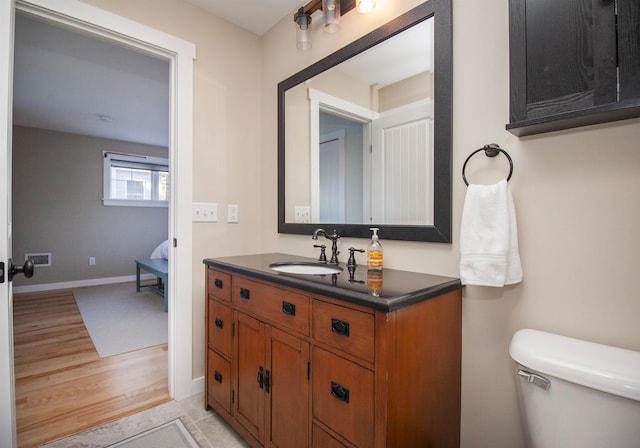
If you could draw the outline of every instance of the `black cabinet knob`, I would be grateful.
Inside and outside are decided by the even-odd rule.
[[[345,336],[349,336],[349,329],[350,325],[349,322],[334,318],[332,318],[331,321],[331,326],[332,332]]]

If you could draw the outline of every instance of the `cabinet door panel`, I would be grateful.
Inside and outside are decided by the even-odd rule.
[[[229,358],[231,354],[232,328],[232,315],[230,307],[220,303],[212,299],[209,299],[208,316],[208,339],[210,347],[217,349],[220,353]]]
[[[308,364],[309,360],[309,344],[272,327],[271,332],[271,383],[270,387],[271,401],[271,445],[280,448],[296,448],[308,446],[309,442],[309,421],[310,423]]]
[[[370,314],[317,300],[313,300],[313,306],[312,329],[314,338],[341,350],[359,357],[370,362],[374,362],[374,316]]]
[[[373,447],[374,431],[374,391],[373,372],[324,350],[314,347],[312,351],[313,405],[313,416],[359,447]]]
[[[236,415],[239,422],[262,443],[264,439],[264,424],[265,406],[264,387],[258,382],[260,374],[264,379],[265,369],[265,327],[260,322],[241,313],[236,313],[236,345],[235,349],[237,376],[236,403]]]
[[[313,437],[312,448],[345,448],[345,446],[326,432],[314,424],[312,429],[313,433]]]
[[[231,370],[230,363],[212,350],[208,350],[207,363],[208,361],[208,372],[207,382],[209,399],[213,399],[224,408],[227,412],[231,413]]]
[[[209,268],[207,271],[207,281],[208,295],[212,296],[224,301],[229,302],[231,301],[231,275]]]

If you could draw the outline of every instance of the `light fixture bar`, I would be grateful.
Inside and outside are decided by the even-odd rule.
[[[311,15],[318,10],[322,10],[322,0],[312,0],[308,3],[302,7],[302,12],[305,14]],[[356,4],[356,0],[339,0],[340,6],[341,15],[343,15],[355,8]],[[297,21],[297,19],[299,12],[294,13],[294,21]]]

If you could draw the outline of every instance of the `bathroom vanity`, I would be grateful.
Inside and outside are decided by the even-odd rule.
[[[212,408],[254,447],[328,448],[339,447],[459,447],[460,419],[461,320],[461,283],[455,278],[386,269],[380,275],[370,275],[365,266],[359,266],[331,275],[284,274],[269,267],[272,263],[297,261],[312,262],[316,260],[282,254],[263,254],[203,260],[206,267],[206,408]]]

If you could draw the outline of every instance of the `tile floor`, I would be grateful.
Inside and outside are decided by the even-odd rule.
[[[109,445],[180,417],[202,448],[249,448],[248,444],[242,440],[238,434],[212,411],[204,409],[204,393],[196,395],[179,402],[173,401],[161,405],[101,426],[45,445],[40,448],[101,448]]]

